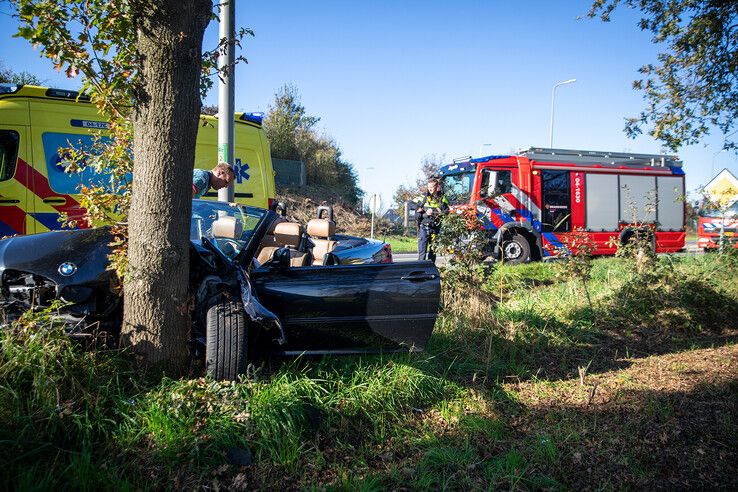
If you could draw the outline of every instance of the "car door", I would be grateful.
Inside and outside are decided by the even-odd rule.
[[[407,262],[382,264],[258,268],[252,272],[251,279],[261,303],[280,318],[287,336],[288,343],[280,349],[285,353],[343,353],[398,349],[423,350],[430,336],[438,313],[440,293],[440,278],[437,268],[430,262]]]

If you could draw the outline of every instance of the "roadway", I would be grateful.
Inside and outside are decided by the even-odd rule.
[[[406,262],[413,261],[417,260],[417,253],[393,253],[393,260],[396,262]],[[696,239],[691,239],[686,242],[686,248],[685,252],[677,254],[701,254],[702,250],[697,247],[697,243]],[[441,256],[437,258],[437,263],[440,267],[444,265],[448,262],[448,257]]]

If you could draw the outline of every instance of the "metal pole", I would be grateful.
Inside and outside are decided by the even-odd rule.
[[[404,204],[404,214],[403,221],[404,235],[408,235],[409,223],[409,201],[405,201]]]
[[[370,239],[374,240],[374,224],[375,214],[374,209],[372,206],[371,215],[371,228]]]
[[[576,82],[576,79],[569,79],[569,80],[557,83],[553,86],[552,91],[551,103],[550,126],[550,131],[549,148],[553,148],[553,140],[554,118],[555,96],[557,86],[559,86]]]
[[[232,167],[235,163],[234,156],[235,126],[234,119],[235,79],[235,6],[236,0],[225,0],[220,9],[220,15],[219,36],[221,41],[226,40],[221,54],[218,59],[219,79],[219,85],[218,138],[218,161],[229,163]],[[234,202],[234,183],[232,182],[228,187],[218,190],[218,201]]]

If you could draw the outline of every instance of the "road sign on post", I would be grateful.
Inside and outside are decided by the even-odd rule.
[[[375,193],[370,196],[369,201],[369,208],[371,212],[371,233],[370,238],[374,240],[374,227],[375,217],[379,212],[381,208],[381,199],[380,195]]]

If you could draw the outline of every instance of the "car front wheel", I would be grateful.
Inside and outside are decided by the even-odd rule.
[[[236,380],[240,374],[245,373],[247,362],[248,334],[246,316],[241,303],[227,298],[225,295],[219,295],[208,310],[206,317],[206,369],[209,375],[217,380]]]

